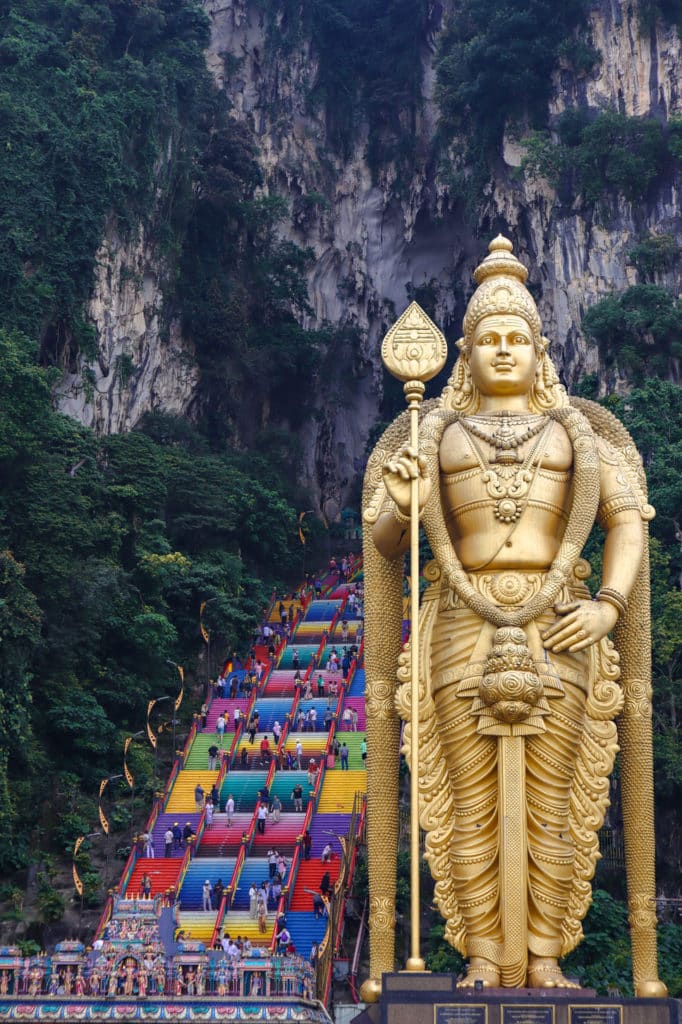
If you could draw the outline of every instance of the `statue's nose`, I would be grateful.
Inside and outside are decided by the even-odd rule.
[[[499,346],[499,354],[509,354],[509,344],[507,335],[502,334],[500,337]]]

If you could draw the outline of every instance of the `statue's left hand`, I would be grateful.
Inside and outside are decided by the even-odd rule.
[[[599,601],[582,600],[555,605],[554,609],[558,618],[542,635],[545,648],[556,653],[566,650],[572,653],[582,650],[605,637],[614,626],[618,617],[618,610],[606,602]]]

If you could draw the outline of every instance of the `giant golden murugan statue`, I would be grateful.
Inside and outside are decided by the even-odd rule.
[[[362,996],[376,999],[382,973],[394,970],[394,944],[399,714],[410,728],[410,669],[401,647],[403,556],[407,547],[411,480],[418,477],[420,517],[433,553],[420,610],[419,749],[419,816],[447,939],[469,960],[465,985],[567,987],[558,961],[579,943],[598,853],[597,835],[608,803],[609,776],[620,741],[628,890],[636,994],[665,996],[656,960],[647,520],[652,518],[641,461],[625,428],[600,405],[568,397],[552,365],[535,303],[525,286],[527,271],[500,235],[474,274],[478,287],[467,307],[455,370],[440,398],[422,406],[418,453],[407,445],[406,413],[384,433],[369,461],[364,488],[370,912],[370,975]],[[591,569],[580,555],[596,520],[605,532],[601,588],[593,600],[585,583]]]

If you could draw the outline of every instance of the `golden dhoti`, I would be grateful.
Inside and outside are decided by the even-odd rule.
[[[446,592],[442,595],[431,633],[429,674],[437,727],[453,796],[454,816],[450,861],[456,901],[465,926],[467,956],[483,957],[498,964],[503,937],[500,902],[500,842],[498,761],[500,737],[480,734],[474,707],[486,657],[496,630]],[[543,731],[524,737],[526,805],[527,876],[518,877],[518,885],[527,885],[527,921],[525,925],[528,951],[536,956],[559,957],[562,949],[562,924],[567,916],[576,853],[569,826],[570,795],[584,727],[590,656],[585,652],[547,656],[540,639],[540,632],[555,619],[551,611],[540,620],[525,627],[528,647],[540,675],[554,680],[548,695],[550,711],[542,720]],[[577,597],[567,593],[565,599]]]

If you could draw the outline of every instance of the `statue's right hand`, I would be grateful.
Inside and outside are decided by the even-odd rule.
[[[401,450],[395,458],[385,464],[382,471],[384,483],[399,512],[405,516],[409,516],[410,512],[411,490],[411,483],[412,479],[418,479],[418,501],[420,514],[430,496],[432,484],[428,471],[427,463],[423,456],[419,456],[413,448],[407,447]]]

